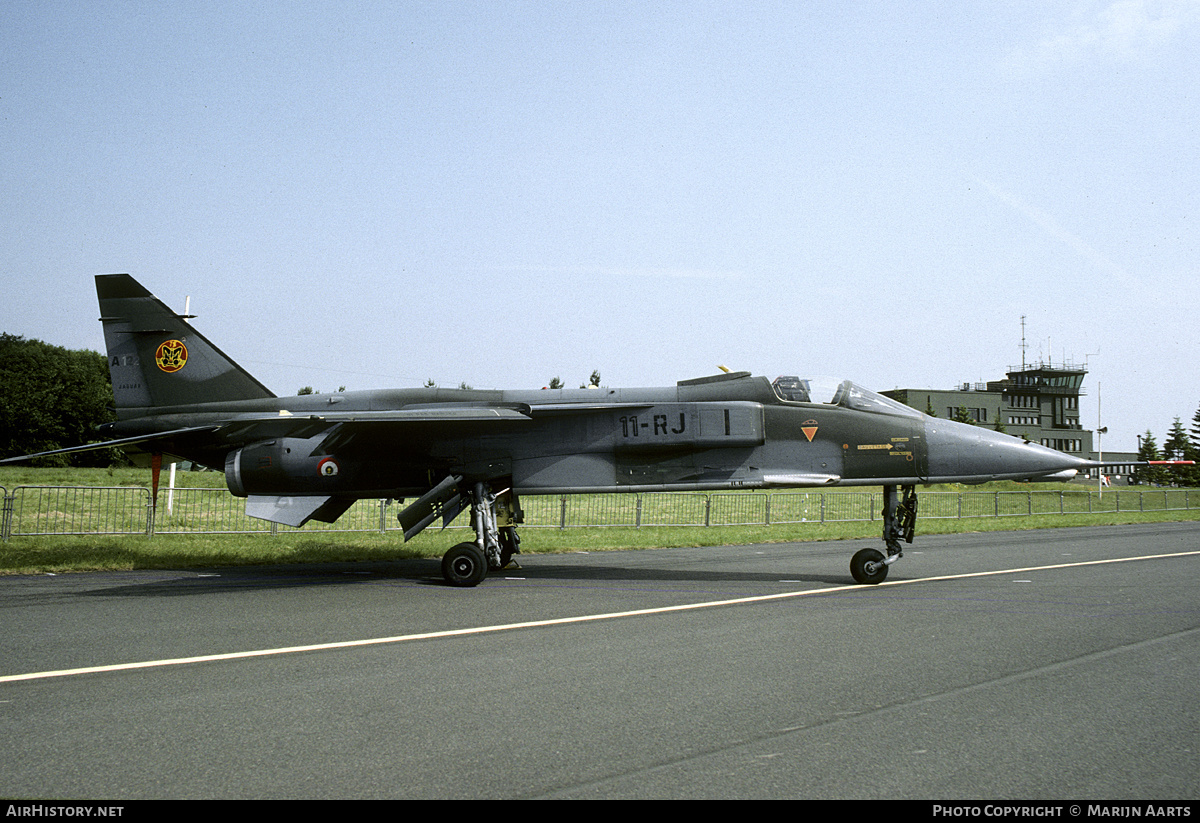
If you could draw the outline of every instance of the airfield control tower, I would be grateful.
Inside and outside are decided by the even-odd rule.
[[[921,389],[895,389],[881,393],[921,411],[932,411],[939,417],[954,418],[963,408],[971,421],[991,429],[1001,429],[1012,435],[1064,452],[1094,459],[1093,431],[1083,428],[1080,421],[1079,398],[1085,395],[1082,385],[1087,369],[1069,361],[1062,364],[1040,363],[1009,367],[1005,379],[983,383],[963,383],[951,390]],[[1123,469],[1109,473],[1119,476],[1127,475],[1129,471]],[[1109,452],[1107,458],[1125,457]]]

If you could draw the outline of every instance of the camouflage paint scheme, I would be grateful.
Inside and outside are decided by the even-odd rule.
[[[899,553],[899,538],[911,539],[918,484],[1013,479],[1066,479],[1091,462],[1003,434],[929,416],[847,381],[823,382],[784,376],[773,381],[744,372],[718,374],[659,388],[552,390],[401,389],[277,397],[128,274],[95,277],[118,417],[100,432],[110,440],[92,447],[120,446],[143,464],[188,460],[224,472],[231,493],[247,498],[247,514],[296,527],[313,518],[332,523],[356,500],[364,498],[418,498],[400,517],[408,539],[440,516],[446,523],[469,504],[478,509],[476,545],[492,567],[518,549],[488,553],[496,534],[513,542],[512,523],[489,525],[497,510],[518,513],[517,494],[709,490],[875,485],[885,487],[885,540],[890,554],[869,561],[884,572]]]

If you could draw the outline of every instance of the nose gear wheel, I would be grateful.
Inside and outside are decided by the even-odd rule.
[[[909,544],[913,542],[917,512],[917,497],[914,486],[903,486],[903,497],[897,492],[897,486],[884,486],[883,527],[883,537],[887,555],[870,548],[860,550],[853,555],[850,565],[851,575],[857,583],[875,585],[886,580],[889,566],[902,557],[901,540]]]

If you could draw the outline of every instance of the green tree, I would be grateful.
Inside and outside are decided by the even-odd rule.
[[[1189,434],[1185,433],[1184,444],[1176,459],[1190,460],[1195,464],[1200,464],[1200,408],[1193,417],[1193,424]],[[1200,465],[1180,466],[1175,469],[1184,484],[1191,486],[1200,486]],[[1173,426],[1171,440],[1178,440],[1176,428],[1182,428],[1178,417],[1176,419],[1176,426]]]
[[[561,380],[557,375],[550,380],[548,387],[550,389],[563,389],[563,384]]]
[[[1198,408],[1193,418],[1193,424],[1190,431],[1190,442],[1194,451],[1200,452],[1200,408]]]
[[[0,332],[0,455],[11,456],[83,445],[101,441],[95,430],[99,425],[115,419],[111,409],[113,397],[106,357],[94,351],[68,349]],[[39,459],[38,465],[108,466],[113,462],[128,464],[122,455],[112,448],[98,451]]]
[[[1184,455],[1189,445],[1188,435],[1182,424],[1181,419],[1177,415],[1164,443],[1163,450],[1164,459],[1169,460],[1185,459]]]
[[[966,407],[961,404],[955,411],[954,417],[952,419],[958,422],[970,424],[974,425],[976,422],[970,415]]]
[[[932,405],[932,397],[927,397],[927,403],[926,408],[924,413],[931,417],[936,417],[938,416],[936,411]]]
[[[1191,446],[1188,434],[1179,417],[1175,417],[1174,422],[1163,445],[1163,460],[1185,460],[1190,459]],[[1190,485],[1192,480],[1190,466],[1167,466],[1167,473],[1172,482],[1182,485]]]
[[[1142,436],[1138,452],[1138,461],[1155,461],[1163,459],[1151,430],[1147,430]],[[1167,481],[1166,472],[1160,467],[1154,466],[1136,468],[1135,474],[1139,481],[1154,484],[1161,484]]]
[[[1191,486],[1200,486],[1200,448],[1198,448],[1189,440],[1188,444],[1184,451],[1183,456],[1185,460],[1192,461],[1192,465],[1185,466],[1181,467],[1181,473],[1185,484]]]

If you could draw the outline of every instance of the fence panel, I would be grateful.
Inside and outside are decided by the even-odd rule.
[[[1,537],[67,534],[199,534],[274,533],[289,528],[245,516],[244,502],[222,489],[176,489],[169,495],[160,495],[158,511],[151,514],[150,491],[142,487],[74,487],[20,486],[10,492],[0,487],[0,533]],[[520,497],[527,528],[745,525],[868,521],[878,519],[879,494],[863,492],[695,493],[656,492],[643,494],[611,493],[588,495],[533,495]],[[1187,489],[1153,489],[1109,491],[1076,490],[1013,492],[921,492],[920,519],[991,517],[1185,509],[1193,502]],[[334,524],[311,522],[302,529],[306,531],[333,532],[399,530],[395,515],[402,507],[391,500],[359,500]],[[463,510],[451,527],[470,529],[470,510]]]
[[[20,486],[13,490],[10,534],[20,536],[84,534],[150,534],[150,491],[140,487],[70,487]]]
[[[876,494],[863,492],[823,494],[824,517],[822,522],[845,522],[874,520],[877,507]]]
[[[770,498],[770,523],[775,524],[789,524],[809,522],[822,523],[823,515],[823,494],[815,492],[801,492],[799,493],[771,493]]]
[[[1065,513],[1065,491],[1041,491],[1029,493],[1030,503],[1030,513],[1034,515],[1053,514],[1060,514]]]
[[[155,533],[170,534],[274,533],[281,529],[297,531],[294,527],[277,525],[245,515],[245,500],[230,495],[225,489],[174,489],[169,503],[161,494],[155,518]],[[377,531],[387,527],[399,528],[394,520],[390,523],[385,519],[388,507],[385,501],[374,499],[357,500],[334,524],[311,521],[298,530],[303,531],[328,531],[332,532]]]
[[[1089,491],[1064,491],[1059,493],[1060,513],[1069,514],[1090,513],[1100,509],[1094,508],[1100,501]]]
[[[994,515],[999,517],[1020,516],[1028,516],[1032,507],[1032,500],[1029,492],[994,492],[995,497],[994,506]]]
[[[635,525],[650,526],[705,526],[707,522],[709,499],[707,495],[696,493],[679,493],[653,492],[637,495],[640,502],[640,518]]]
[[[249,517],[245,513],[245,500],[233,496],[225,489],[198,488],[194,489],[175,488],[168,507],[165,495],[161,495],[155,517],[155,532],[162,534],[212,534],[270,532],[272,524],[266,521]]]
[[[965,518],[970,517],[986,517],[994,516],[996,512],[996,506],[994,493],[970,492],[960,494],[961,500],[961,516]]]
[[[561,495],[521,495],[518,500],[524,516],[523,527],[541,528],[546,527],[563,528],[564,502],[568,499]]]
[[[634,494],[605,493],[592,495],[571,495],[566,498],[567,504],[564,514],[559,519],[564,528],[580,526],[636,526],[638,522],[638,496]]]
[[[1190,498],[1189,489],[1173,489],[1168,491],[1167,508],[1171,510],[1187,509],[1190,508]]]
[[[1186,508],[1186,492],[1181,489],[1172,489],[1162,488],[1142,492],[1141,511],[1162,511]]]
[[[923,519],[952,519],[962,517],[962,494],[954,492],[925,492],[918,495],[918,520]]]
[[[709,496],[710,507],[708,524],[713,526],[724,525],[766,525],[769,505],[772,501],[771,495],[755,493],[733,493],[725,494],[717,493]]]
[[[1186,508],[1186,491],[1182,489],[1174,489],[1163,488],[1159,489],[1150,489],[1140,492],[1139,511],[1162,511]]]

